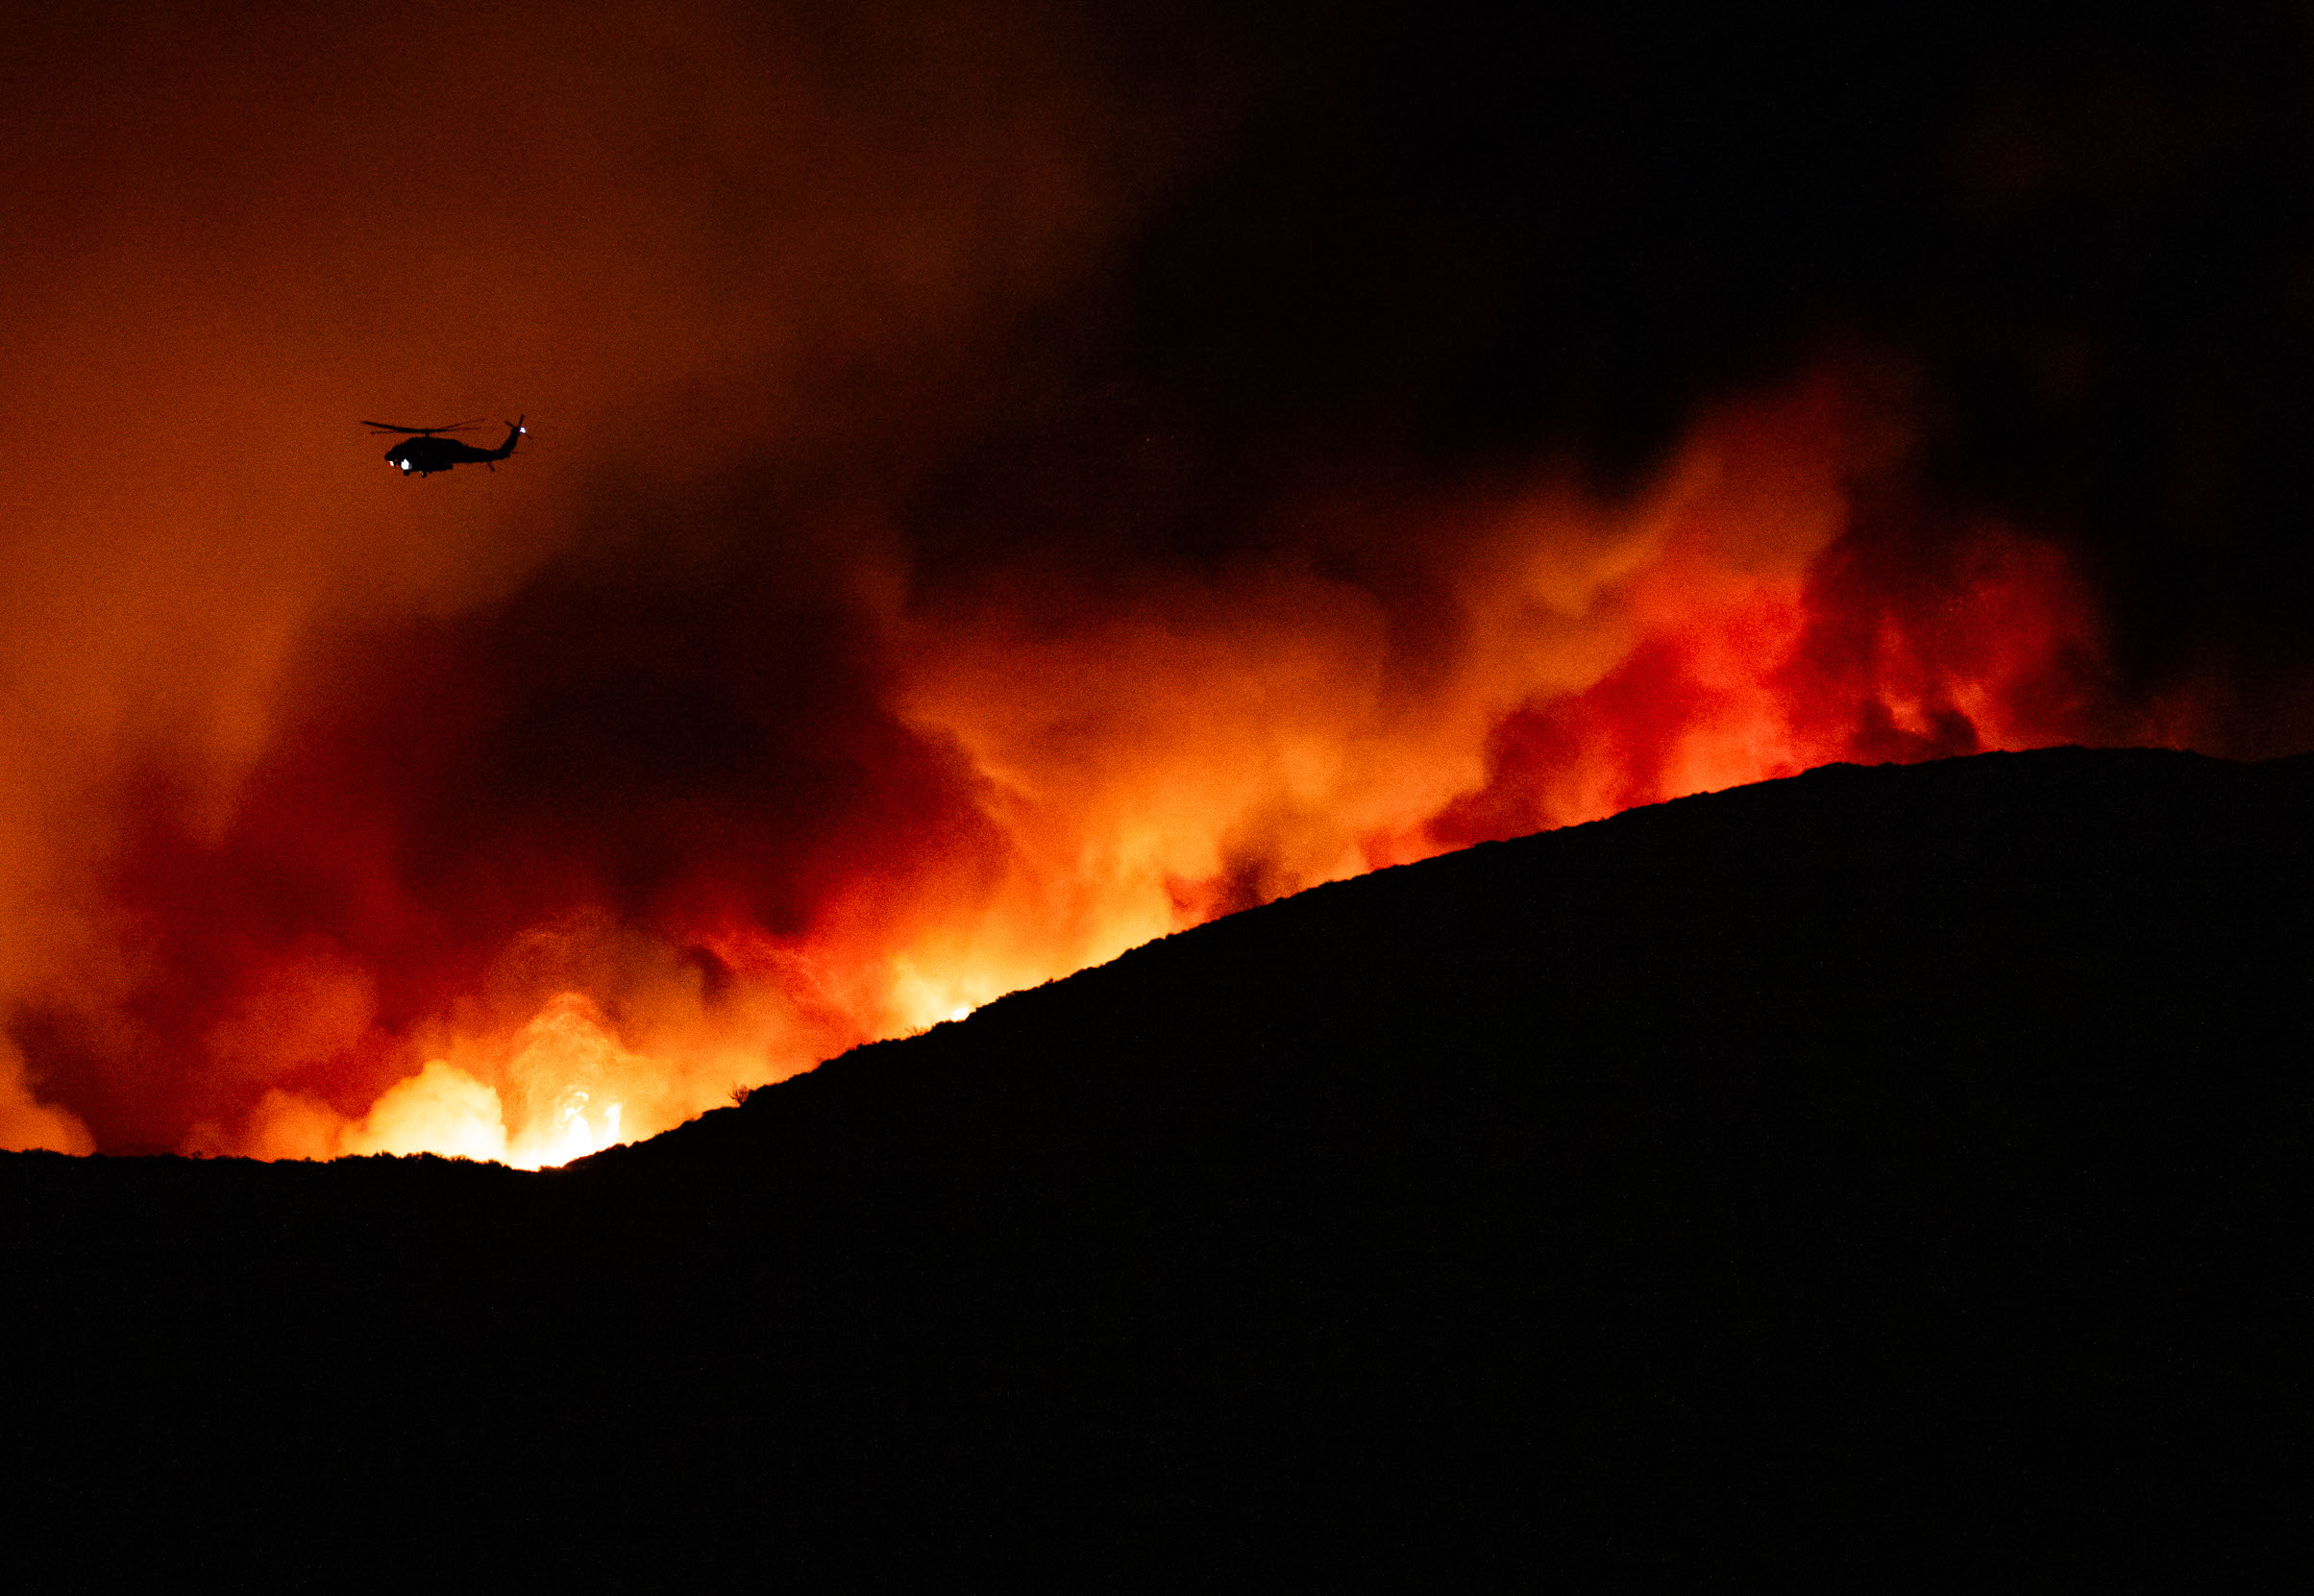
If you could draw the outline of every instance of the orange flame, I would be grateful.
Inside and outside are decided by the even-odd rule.
[[[758,841],[703,821],[703,853],[649,900],[617,909],[611,882],[557,868],[551,836],[470,891],[482,902],[556,901],[547,920],[453,937],[397,867],[394,798],[262,760],[215,841],[173,844],[138,865],[154,970],[124,1011],[148,1028],[113,1052],[197,1037],[171,1091],[202,1107],[179,1146],[269,1158],[428,1151],[541,1167],[657,1132],[865,1040],[921,1029],[1210,917],[1392,862],[1841,759],[1910,759],[2096,735],[2098,635],[2092,609],[2058,551],[1994,525],[1957,539],[1907,535],[1901,429],[1834,372],[1786,392],[1709,413],[1649,488],[1611,505],[1554,479],[1401,511],[1390,537],[1422,541],[1427,577],[1447,596],[1417,637],[1369,582],[1286,555],[1059,614],[1034,590],[947,608],[912,603],[899,573],[859,585],[888,713],[922,753],[875,778],[897,820],[837,815],[824,848],[766,886]],[[95,1140],[12,1052],[0,1053],[0,1142],[87,1150]],[[1368,522],[1379,512],[1345,500],[1308,513]]]

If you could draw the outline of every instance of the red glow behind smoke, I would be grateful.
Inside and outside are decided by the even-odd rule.
[[[0,1124],[11,1143],[308,1156],[427,1149],[543,1164],[662,1129],[859,1042],[923,1026],[1217,914],[1383,864],[1842,759],[1908,760],[2116,734],[2099,688],[2096,620],[2059,552],[2006,528],[1914,528],[1891,419],[1831,376],[1707,415],[1650,489],[1611,507],[1545,479],[1516,493],[1392,510],[1445,606],[1412,644],[1400,597],[1286,554],[1149,583],[1129,599],[994,585],[968,602],[925,604],[887,567],[864,558],[807,601],[740,598],[721,630],[680,603],[544,580],[491,616],[336,635],[286,675],[263,747],[223,811],[157,786],[130,806],[145,823],[111,854],[91,978],[71,1000],[23,1006]]]
[[[2096,620],[2060,552],[1993,528],[1944,552],[1938,566],[1891,583],[1854,544],[1833,549],[1803,573],[1755,577],[1671,561],[1642,576],[1633,596],[1643,634],[1629,655],[1589,688],[1519,707],[1489,737],[1488,785],[1447,806],[1429,829],[1450,847],[1594,819],[1639,804],[1785,775],[1833,761],[1902,763],[2095,737],[2102,729]]]

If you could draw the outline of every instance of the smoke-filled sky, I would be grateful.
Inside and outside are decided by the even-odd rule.
[[[867,1038],[920,1027],[1196,921],[1360,870],[1837,758],[1904,759],[2058,741],[2159,742],[2252,756],[2313,747],[2314,22],[2282,7],[2067,8],[1528,8],[1519,19],[1421,4],[679,4],[120,5],[0,22],[0,1145],[306,1156],[426,1148],[537,1164],[657,1130]],[[530,434],[502,466],[405,480],[357,418],[422,425],[523,414]]]

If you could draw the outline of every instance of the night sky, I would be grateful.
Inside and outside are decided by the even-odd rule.
[[[2271,7],[2003,7],[1452,9],[1423,4],[927,4],[93,8],[0,21],[0,1145],[292,1155],[428,1148],[540,1163],[664,1127],[868,1038],[913,1029],[1189,923],[1357,871],[1836,759],[1912,759],[2061,742],[2170,744],[2249,758],[2313,748],[2314,23]],[[417,425],[523,414],[530,433],[508,462],[406,481],[357,417]]]

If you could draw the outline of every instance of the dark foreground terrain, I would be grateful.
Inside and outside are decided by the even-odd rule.
[[[868,1048],[651,1142],[542,1176],[430,1159],[315,1166],[0,1157],[10,1561],[16,1570],[302,1580],[432,1569],[455,1579],[668,1578],[707,1567],[753,1584],[972,1585],[1052,1573],[1099,1585],[1254,1581],[1308,1589],[1371,1577],[1425,1587],[1528,1571],[1675,1585],[1769,1569],[1797,1584],[2044,1585],[2097,1570],[2153,1584],[2244,1588],[2243,1569],[2300,1550],[2309,1471],[2306,1410],[2314,762],[2238,767],[2184,754],[2060,750],[1895,769],[1834,768],[1335,885],[1169,940],[913,1040]]]

